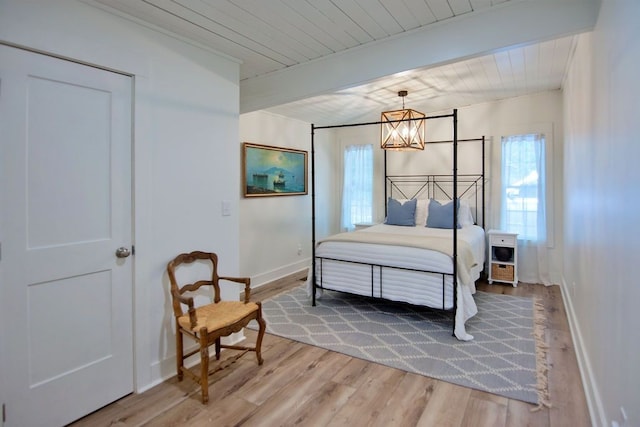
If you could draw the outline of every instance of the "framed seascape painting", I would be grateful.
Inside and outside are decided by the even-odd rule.
[[[243,154],[242,158],[244,197],[278,196],[287,195],[307,195],[307,152],[302,150],[283,148],[273,146],[261,145],[245,142],[243,146]]]

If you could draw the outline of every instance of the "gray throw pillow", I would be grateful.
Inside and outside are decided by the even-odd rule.
[[[397,200],[390,198],[388,200],[386,224],[390,225],[411,226],[415,226],[415,221],[416,199],[409,200],[402,204]]]
[[[428,214],[426,226],[432,228],[453,229],[453,201],[443,204],[434,199],[430,199],[428,210]],[[461,228],[461,225],[456,220],[457,228]],[[457,207],[459,208],[459,201]]]

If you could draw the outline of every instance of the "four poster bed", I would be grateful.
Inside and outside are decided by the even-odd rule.
[[[460,340],[474,339],[466,331],[464,322],[478,312],[474,299],[475,283],[483,269],[485,256],[484,211],[484,138],[457,140],[457,109],[450,115],[428,117],[424,119],[453,119],[453,140],[429,142],[453,144],[453,175],[387,175],[387,156],[385,150],[385,223],[359,230],[330,236],[316,241],[315,224],[315,164],[314,141],[315,130],[351,126],[375,125],[380,122],[320,127],[312,126],[312,166],[312,266],[308,283],[313,306],[323,290],[337,291],[430,307],[453,312],[453,333]],[[457,175],[457,151],[459,142],[480,142],[482,146],[482,174]]]

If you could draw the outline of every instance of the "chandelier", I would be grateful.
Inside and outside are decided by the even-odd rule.
[[[411,109],[405,109],[404,102],[404,98],[409,93],[405,90],[398,92],[398,96],[402,97],[402,109],[398,110],[381,112],[381,148],[388,150],[423,150],[425,146],[425,119],[424,121],[425,114]]]

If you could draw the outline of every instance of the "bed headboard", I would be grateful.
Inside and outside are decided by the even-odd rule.
[[[422,199],[453,200],[453,175],[387,175],[386,180],[386,198],[403,199]],[[476,224],[484,228],[484,180],[482,174],[458,174],[457,181],[457,193],[460,200],[467,201]]]
[[[396,199],[421,199],[452,200],[454,192],[454,182],[456,186],[455,191],[457,198],[468,203],[476,225],[485,228],[485,198],[486,192],[485,187],[485,136],[478,138],[441,141],[429,141],[429,144],[453,144],[453,156],[454,170],[458,175],[449,174],[399,175],[389,175],[387,168],[387,158],[386,151],[384,156],[385,194],[384,204],[386,217],[387,201],[389,197]],[[479,156],[481,165],[481,173],[469,174],[463,174],[457,173],[457,151],[458,143],[481,143],[481,155]]]

